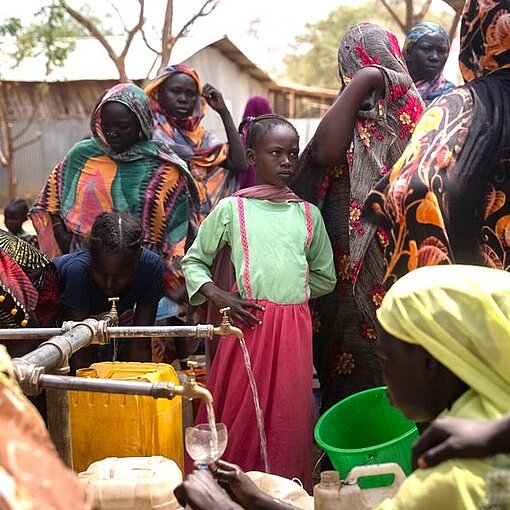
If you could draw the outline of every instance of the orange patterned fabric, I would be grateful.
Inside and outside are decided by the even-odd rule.
[[[16,382],[11,362],[4,347],[0,345],[0,509],[5,510],[86,510],[92,508],[92,500],[85,487],[81,485],[74,473],[63,464],[50,440],[43,421],[35,409],[23,395]]]

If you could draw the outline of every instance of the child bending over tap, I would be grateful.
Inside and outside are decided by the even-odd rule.
[[[256,169],[256,184],[220,201],[200,227],[197,238],[183,259],[182,264],[191,305],[198,305],[209,299],[217,308],[230,307],[230,320],[242,329],[250,355],[264,418],[270,472],[290,478],[299,477],[309,490],[311,486],[312,404],[312,326],[308,300],[332,292],[336,282],[331,245],[319,210],[292,193],[287,184],[296,170],[299,150],[299,138],[295,126],[279,115],[264,115],[250,121],[247,134],[247,161]],[[227,424],[229,440],[224,458],[250,470],[265,470],[260,448],[256,415],[240,346],[234,337],[221,339],[208,376],[208,387],[213,395],[217,421]],[[211,267],[216,255],[226,245],[230,246],[236,282],[231,292],[222,290],[214,284],[211,275]],[[205,409],[200,409],[197,421],[206,421]]]
[[[137,219],[127,213],[109,212],[98,215],[92,227],[88,249],[58,257],[54,262],[60,275],[62,284],[61,304],[63,309],[63,319],[79,321],[89,317],[101,316],[110,310],[111,304],[108,299],[114,297],[120,298],[117,304],[120,325],[154,326],[158,302],[163,295],[163,264],[159,256],[146,248],[142,248],[142,229]],[[93,346],[81,350],[72,357],[71,366],[74,370],[89,366],[92,362],[112,360],[113,346]],[[150,339],[119,342],[119,358],[124,361],[151,361],[151,343]]]

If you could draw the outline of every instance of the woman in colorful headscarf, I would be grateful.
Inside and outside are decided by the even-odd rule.
[[[509,161],[510,119],[510,49],[508,42],[510,35],[510,0],[484,1],[469,0],[465,5],[462,17],[461,34],[460,68],[467,83],[443,95],[428,108],[417,127],[409,145],[390,173],[377,186],[369,198],[365,212],[371,221],[380,222],[389,229],[390,235],[386,255],[385,287],[389,286],[406,273],[420,266],[457,263],[482,265],[510,271],[510,166]]]
[[[334,292],[316,301],[314,311],[314,345],[315,365],[319,376],[324,410],[340,399],[367,388],[381,385],[380,365],[375,355],[375,313],[383,297],[383,249],[387,240],[385,230],[361,223],[360,213],[369,191],[400,157],[423,110],[423,103],[408,73],[396,37],[378,25],[364,23],[352,27],[340,41],[338,61],[342,90],[337,100],[323,118],[313,138],[301,157],[301,169],[293,188],[302,197],[320,206],[333,247],[338,282]]]
[[[192,241],[198,224],[198,194],[195,183],[185,163],[165,144],[152,138],[154,129],[148,98],[142,89],[132,84],[120,84],[107,91],[92,114],[91,123],[92,137],[78,142],[68,153],[64,160],[54,168],[34,206],[30,216],[39,236],[41,249],[52,258],[60,254],[81,249],[96,217],[103,212],[117,211],[130,213],[140,220],[144,232],[143,245],[163,256],[166,264],[166,288],[170,293],[182,285],[179,261],[184,253],[187,240]]]
[[[450,46],[450,40],[446,31],[439,25],[429,22],[420,22],[407,33],[403,49],[403,53],[409,71],[423,100],[428,104],[437,97],[452,89],[455,85],[443,77],[443,70],[448,57]]]
[[[383,364],[389,399],[410,420],[420,422],[432,420],[439,416],[485,420],[496,419],[510,411],[510,371],[507,366],[510,355],[510,274],[494,269],[463,265],[444,267],[429,267],[416,270],[399,280],[387,293],[377,314],[380,332],[377,350]],[[485,508],[486,478],[498,465],[509,464],[510,455],[475,459],[453,458],[431,468],[416,470],[405,480],[394,497],[375,506],[377,510],[457,509],[474,510]],[[290,507],[256,490],[238,468],[220,463],[218,471],[212,471],[217,480],[230,485],[232,492],[245,508],[285,509]],[[206,490],[195,474],[176,491],[182,505],[189,503],[196,509],[217,508],[211,503],[221,501],[223,508],[239,508],[228,504],[226,493],[218,491],[218,486],[208,485],[207,497],[203,497]]]
[[[412,272],[397,282],[388,292],[378,313],[379,322],[382,329],[378,350],[384,364],[384,373],[390,399],[409,419],[420,422],[434,419],[439,415],[484,420],[498,418],[510,411],[510,372],[507,367],[510,351],[510,273],[474,266],[456,265],[448,267],[428,267]],[[382,508],[449,508],[480,509],[484,501],[485,477],[494,467],[494,458],[480,459],[455,459],[446,461],[433,468],[415,471],[403,484],[396,497]]]
[[[169,145],[189,166],[190,170],[198,185],[201,203],[201,214],[204,218],[220,199],[233,193],[237,188],[236,176],[247,168],[243,144],[221,93],[210,84],[203,85],[195,70],[183,64],[166,67],[156,79],[144,89],[149,97],[155,125],[155,137]],[[208,130],[201,125],[205,113],[207,104],[220,115],[227,137],[228,143],[222,143]]]

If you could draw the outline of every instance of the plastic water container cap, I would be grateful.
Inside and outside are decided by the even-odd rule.
[[[337,483],[340,481],[339,474],[338,472],[333,470],[328,470],[330,471],[325,471],[321,472],[321,483]]]

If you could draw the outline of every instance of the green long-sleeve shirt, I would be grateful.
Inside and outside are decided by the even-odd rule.
[[[237,285],[241,296],[247,298],[245,276],[248,271],[252,298],[287,304],[297,304],[328,293],[334,289],[336,282],[331,245],[319,210],[310,203],[310,212],[312,227],[309,241],[304,202],[289,202],[277,203],[266,200],[243,198],[249,260],[246,265],[240,230],[237,198],[231,197],[221,200],[200,227],[197,238],[181,262],[191,304],[200,305],[205,299],[198,291],[204,284],[211,281],[211,266],[216,255],[224,245],[231,245],[231,259],[235,269]]]

